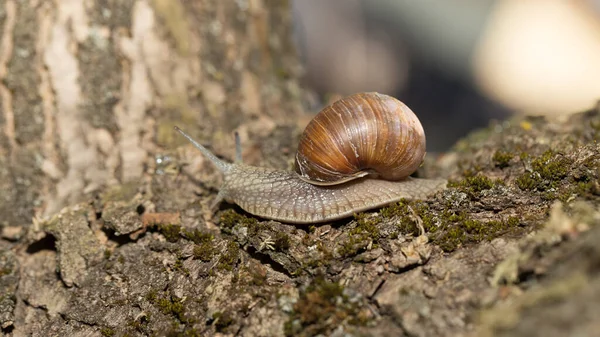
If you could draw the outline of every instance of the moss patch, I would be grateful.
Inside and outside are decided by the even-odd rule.
[[[482,241],[490,241],[502,235],[517,236],[528,229],[522,225],[522,220],[512,216],[498,216],[494,219],[478,219],[472,216],[465,210],[457,211],[448,206],[440,211],[431,209],[427,201],[403,200],[397,203],[381,209],[380,215],[362,214],[355,215],[357,225],[353,228],[349,229],[347,237],[339,244],[337,251],[341,257],[352,257],[362,252],[371,243],[373,248],[378,246],[382,240],[395,239],[401,235],[420,236],[423,229],[433,243],[446,252],[451,252],[462,246],[478,243]],[[481,187],[481,181],[489,181],[493,187],[494,182],[485,178],[477,178],[475,185]],[[468,189],[474,193],[479,188],[474,188],[470,183],[465,181],[464,188]]]
[[[207,233],[202,231],[198,229],[187,229],[182,232],[183,237],[195,243],[196,244],[200,244],[208,242],[212,242],[214,239],[214,235],[211,233]]]
[[[187,276],[191,275],[190,274],[189,270],[183,266],[183,259],[182,257],[178,257],[173,266],[173,270],[181,272]]]
[[[217,265],[217,269],[224,271],[229,271],[233,270],[239,259],[240,249],[237,243],[233,241],[228,241],[225,253],[221,255],[221,256]]]
[[[521,190],[528,191],[537,189],[541,184],[542,183],[541,179],[537,173],[533,172],[526,172],[516,178],[515,182],[516,186],[520,188]]]
[[[195,245],[193,249],[193,257],[204,262],[208,262],[212,260],[213,256],[214,256],[215,250],[212,243],[208,242],[207,243],[203,243],[198,245]]]
[[[560,182],[567,176],[573,163],[571,159],[568,157],[551,150],[547,150],[541,155],[531,160],[531,172],[525,172],[516,178],[515,183],[522,190],[529,191],[533,190],[544,191],[558,187]],[[527,161],[527,156],[523,158]]]
[[[348,236],[339,249],[338,252],[342,257],[349,257],[357,254],[366,248],[370,242],[377,243],[380,237],[378,225],[380,221],[380,218],[376,216],[372,216],[367,213],[360,213],[355,215],[355,219],[357,223],[356,226],[348,231]]]
[[[542,178],[552,181],[556,181],[562,179],[566,177],[572,163],[572,160],[562,154],[557,153],[552,150],[548,150],[537,158],[532,160],[531,164],[534,171],[539,173]]]
[[[153,297],[153,301],[151,303],[162,313],[166,315],[171,315],[179,321],[183,323],[188,323],[190,322],[185,315],[185,308],[184,304],[183,299],[173,296],[168,295],[163,297]],[[145,297],[148,298],[148,295]]]
[[[170,224],[158,224],[157,226],[158,230],[165,238],[168,242],[170,242],[174,243],[180,240],[181,227],[180,225]]]
[[[115,336],[116,332],[115,333],[114,329],[108,327],[104,327],[100,329],[100,332],[103,337],[110,337]]]
[[[460,191],[464,192],[473,197],[476,193],[479,193],[484,190],[488,190],[498,185],[504,184],[501,180],[493,180],[486,176],[482,174],[471,171],[466,171],[464,179],[456,181],[450,181],[447,186],[456,188]]]
[[[415,220],[412,216],[413,211],[411,211],[412,207],[419,207],[421,203],[411,203],[407,200],[402,200],[395,204],[386,207],[381,210],[380,214],[384,217],[388,218],[397,217],[397,228],[398,232],[393,234],[393,239],[400,235],[404,235],[408,234],[411,235],[416,236],[420,235],[419,229]]]
[[[397,233],[392,234],[392,239],[399,235],[409,234],[416,236],[421,234],[416,221],[420,221],[426,233],[430,238],[432,242],[440,247],[447,253],[465,245],[478,243],[485,240],[489,241],[497,237],[507,234],[519,234],[526,229],[520,226],[522,221],[518,218],[510,216],[505,218],[500,217],[496,220],[478,220],[473,218],[465,211],[453,211],[448,208],[441,211],[433,211],[427,202],[402,200],[381,210],[381,216],[386,217],[397,217]]]
[[[251,217],[247,217],[238,213],[231,209],[222,212],[220,216],[220,227],[227,232],[230,232],[235,226],[239,226],[248,227],[249,234],[253,233],[257,233],[261,229],[266,228],[266,226],[262,224],[255,218]]]
[[[504,168],[508,167],[510,162],[514,156],[514,154],[509,152],[501,151],[503,150],[497,150],[492,157],[492,161],[493,161],[495,166],[499,168]]]
[[[274,242],[274,247],[276,251],[286,251],[290,248],[291,242],[290,237],[285,233],[281,232],[277,232]]]
[[[345,291],[343,286],[338,283],[328,281],[321,277],[316,277],[305,290],[301,292],[300,297],[294,306],[294,311],[291,313],[290,318],[284,325],[284,331],[286,336],[314,336],[320,334],[326,335],[341,324],[360,325],[364,325],[369,319],[368,314],[362,310],[361,301],[349,298]]]
[[[464,213],[458,214],[442,214],[442,220],[441,225],[434,230],[431,236],[432,242],[436,244],[446,252],[451,252],[464,245],[478,243],[485,240],[489,241],[504,234],[512,232],[516,233],[520,232],[519,227],[521,221],[515,217],[509,217],[505,219],[484,221],[470,218]]]

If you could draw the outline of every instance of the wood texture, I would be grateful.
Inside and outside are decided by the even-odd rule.
[[[50,216],[65,206],[83,200],[111,185],[144,181],[155,166],[155,156],[185,143],[172,132],[173,125],[187,125],[186,129],[203,142],[209,142],[217,153],[231,155],[233,147],[232,130],[239,130],[246,149],[255,149],[254,143],[286,121],[295,120],[302,110],[299,102],[302,95],[297,79],[300,72],[290,37],[290,14],[286,3],[275,1],[182,1],[160,0],[115,1],[103,0],[86,1],[72,0],[40,1],[2,0],[0,4],[0,214],[4,225],[28,225],[34,217]]]

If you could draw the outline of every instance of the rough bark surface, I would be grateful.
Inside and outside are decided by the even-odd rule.
[[[0,322],[1,333],[11,336],[315,336],[539,336],[592,335],[598,331],[600,238],[600,145],[600,109],[557,121],[536,118],[497,123],[460,141],[451,153],[428,161],[419,175],[451,178],[450,188],[424,201],[406,201],[349,219],[318,226],[297,226],[256,219],[227,204],[214,216],[207,211],[221,179],[205,160],[171,130],[177,123],[225,158],[233,155],[233,129],[241,133],[247,163],[287,167],[304,117],[302,107],[306,94],[298,87],[298,65],[289,40],[289,16],[285,1],[58,1],[0,0]]]
[[[216,152],[228,156],[233,153],[233,130],[237,128],[243,140],[264,138],[278,125],[297,119],[301,111],[298,78],[299,69],[290,40],[288,7],[284,3],[256,1],[174,1],[166,0],[130,1],[81,1],[77,0],[29,1],[8,0],[0,2],[0,80],[0,124],[1,182],[3,224],[27,225],[34,216],[50,216],[65,206],[88,198],[105,187],[125,183],[142,183],[155,170],[157,153],[185,142],[172,131],[173,125],[178,124],[202,141],[210,143]],[[255,145],[245,142],[248,154]],[[201,165],[200,158],[190,164]]]

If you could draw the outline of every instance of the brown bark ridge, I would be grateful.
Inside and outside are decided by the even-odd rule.
[[[532,118],[498,122],[459,141],[452,151],[439,158],[429,158],[419,175],[450,178],[449,188],[426,200],[401,202],[347,219],[317,226],[297,226],[256,218],[226,204],[213,216],[205,210],[216,194],[220,177],[194,149],[171,131],[176,123],[222,156],[233,157],[232,131],[237,129],[245,142],[244,158],[250,163],[284,167],[292,160],[305,93],[298,85],[299,68],[289,38],[290,19],[287,2],[268,1],[100,0],[1,0],[0,9],[0,332],[9,336],[538,336],[593,335],[599,331],[597,316],[600,303],[600,212],[600,108],[574,115],[562,121]]]

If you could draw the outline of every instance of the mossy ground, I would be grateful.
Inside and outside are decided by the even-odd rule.
[[[370,319],[370,313],[364,303],[360,298],[351,298],[342,285],[335,282],[331,282],[319,275],[301,292],[288,321],[285,323],[284,330],[286,336],[312,336],[330,333],[342,322],[352,325],[365,325]]]

